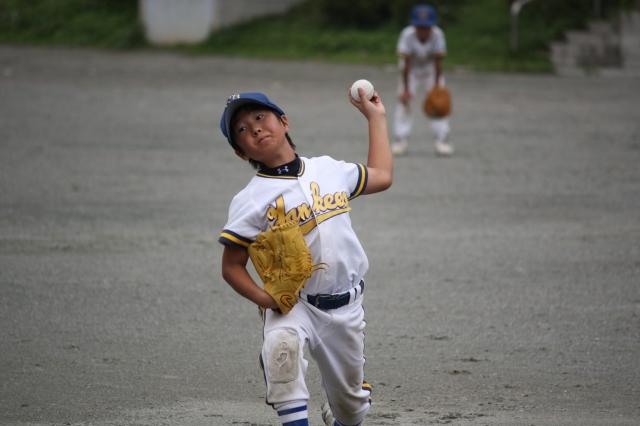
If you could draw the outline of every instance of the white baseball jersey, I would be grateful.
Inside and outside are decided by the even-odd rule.
[[[333,294],[346,292],[358,285],[368,269],[368,259],[352,227],[350,217],[350,201],[361,194],[366,187],[368,172],[365,165],[340,161],[327,156],[311,158],[300,157],[300,165],[297,176],[278,176],[258,172],[243,190],[234,197],[229,208],[229,217],[219,238],[220,243],[247,248],[256,238],[259,233],[266,230],[269,225],[278,224],[289,219],[297,219],[310,249],[314,264],[325,264],[323,268],[315,271],[305,285],[304,292],[308,294]]]
[[[408,26],[401,31],[397,46],[397,54],[403,56],[407,56],[411,58],[412,71],[419,74],[431,73],[433,69],[434,59],[437,56],[441,56],[446,54],[446,43],[443,31],[438,26],[433,26],[429,39],[424,44],[419,40],[416,34],[416,30],[414,26]]]

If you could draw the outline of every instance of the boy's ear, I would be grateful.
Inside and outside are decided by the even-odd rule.
[[[286,131],[290,130],[289,129],[288,118],[286,115],[282,115],[281,114],[280,119]]]

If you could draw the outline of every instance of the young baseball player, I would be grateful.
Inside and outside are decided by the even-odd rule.
[[[220,123],[222,132],[239,158],[252,162],[257,171],[246,187],[232,199],[228,219],[219,237],[224,249],[222,260],[222,275],[234,290],[260,307],[264,313],[263,345],[260,358],[266,382],[266,402],[274,407],[283,426],[308,426],[307,402],[310,398],[305,379],[308,361],[303,357],[305,344],[317,363],[328,402],[323,407],[323,419],[327,425],[361,425],[370,404],[370,385],[364,381],[364,314],[362,303],[368,260],[351,224],[350,213],[352,200],[360,195],[386,190],[392,184],[392,157],[388,140],[385,108],[378,94],[368,101],[360,89],[361,101],[349,100],[368,120],[369,138],[368,160],[366,165],[335,160],[328,156],[309,158],[299,156],[289,135],[289,121],[283,110],[262,93],[239,93],[229,98]],[[247,272],[248,248],[258,235],[271,226],[293,218],[298,221],[314,263],[323,267],[315,270],[302,289],[298,301],[287,314],[279,313],[277,303]]]
[[[413,98],[418,97],[420,101],[436,85],[445,85],[442,63],[443,59],[446,54],[446,43],[443,31],[436,25],[437,21],[436,11],[432,6],[425,4],[414,6],[411,12],[410,19],[410,25],[403,29],[399,37],[397,48],[399,59],[400,77],[398,87],[398,100],[394,113],[394,142],[391,148],[395,155],[404,155],[408,148],[408,139],[411,133],[413,122],[411,107]],[[448,141],[448,135],[450,130],[448,118],[431,119],[431,126],[435,136],[435,150],[438,155],[447,156],[453,154],[453,147]]]

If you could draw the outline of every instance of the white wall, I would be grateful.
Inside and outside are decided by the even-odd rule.
[[[148,41],[153,44],[197,43],[206,39],[212,31],[264,15],[281,13],[303,0],[139,0],[141,20],[145,29],[145,34]]]

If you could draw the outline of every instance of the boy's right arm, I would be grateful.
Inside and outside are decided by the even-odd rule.
[[[393,177],[393,158],[390,148],[387,128],[386,111],[381,99],[377,92],[374,95],[370,100],[366,99],[363,88],[358,89],[361,100],[357,101],[348,95],[350,101],[366,118],[368,122],[369,136],[369,147],[367,163],[368,177],[366,186],[363,192],[365,194],[370,194],[386,190],[392,185]]]
[[[411,68],[411,57],[406,54],[400,54],[401,72],[402,91],[399,97],[400,102],[407,106],[411,100],[411,94],[409,86],[409,75]]]
[[[246,266],[249,258],[248,251],[245,249],[225,245],[222,260],[222,276],[233,289],[241,295],[261,307],[269,309],[277,309],[278,306],[274,299],[263,289],[257,285],[248,272]]]

